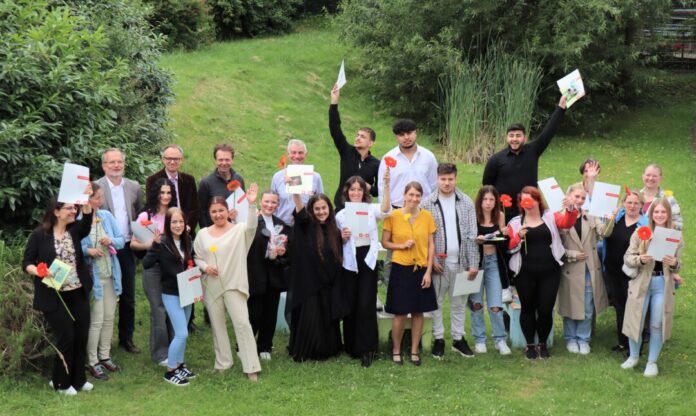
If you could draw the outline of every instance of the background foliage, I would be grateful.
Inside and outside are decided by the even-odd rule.
[[[147,19],[155,31],[166,36],[166,42],[165,46],[168,50],[179,48],[193,50],[211,43],[215,37],[215,30],[212,17],[205,2],[200,0],[143,0],[151,9]]]
[[[436,116],[433,104],[438,102],[437,82],[455,62],[472,61],[486,49],[492,40],[503,40],[512,54],[525,47],[532,60],[540,63],[544,71],[542,103],[549,106],[558,100],[554,81],[575,68],[580,68],[586,87],[593,92],[586,100],[593,112],[605,115],[623,107],[624,103],[640,90],[634,78],[646,40],[640,36],[641,29],[654,26],[668,16],[670,0],[591,0],[580,2],[553,0],[541,2],[525,0],[488,0],[456,2],[445,0],[344,0],[341,22],[343,37],[362,51],[362,69],[365,76],[371,79],[375,98],[389,106],[394,114],[432,122]]]
[[[291,31],[293,18],[297,13],[302,0],[206,0],[212,14],[216,29],[218,39],[223,40],[244,37],[255,37],[261,35],[265,35],[285,33]]]

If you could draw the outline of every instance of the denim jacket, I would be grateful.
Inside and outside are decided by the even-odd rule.
[[[112,241],[112,246],[117,250],[122,249],[125,245],[125,239],[119,230],[114,216],[108,210],[98,210],[96,213],[98,219],[100,219],[106,234]],[[93,281],[93,295],[94,299],[99,300],[103,298],[103,289],[98,274],[98,268],[93,258],[88,255],[88,249],[95,247],[89,235],[81,241],[82,249],[86,263],[91,269],[91,273]],[[116,254],[111,254],[112,274],[113,283],[116,296],[120,295],[122,291],[121,280],[121,271],[119,262]]]

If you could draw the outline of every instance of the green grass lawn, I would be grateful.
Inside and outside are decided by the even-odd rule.
[[[609,350],[615,343],[613,309],[599,316],[591,355],[584,357],[567,353],[561,340],[551,351],[552,359],[542,362],[527,362],[519,351],[501,358],[489,342],[490,353],[466,360],[448,351],[441,363],[425,355],[423,367],[397,366],[382,358],[367,370],[345,356],[325,362],[293,363],[284,351],[288,336],[279,333],[273,361],[264,365],[259,384],[252,384],[242,376],[240,363],[225,373],[214,372],[212,342],[209,328],[188,338],[187,363],[200,376],[186,389],[175,388],[162,382],[162,368],[150,363],[147,352],[133,357],[114,347],[114,358],[125,370],[106,383],[94,381],[95,391],[72,398],[57,396],[47,386],[48,377],[32,373],[17,381],[0,377],[0,414],[82,415],[115,414],[552,414],[693,414],[691,401],[696,390],[696,332],[693,247],[696,198],[696,171],[689,130],[696,122],[696,93],[664,88],[665,94],[626,114],[617,115],[604,126],[591,129],[601,135],[566,132],[556,138],[541,160],[540,178],[555,176],[564,187],[580,179],[576,166],[589,155],[599,158],[603,169],[599,180],[639,187],[642,170],[649,162],[663,165],[666,185],[680,202],[686,225],[685,276],[687,282],[678,292],[672,339],[666,343],[659,361],[660,376],[653,380],[642,377],[643,359],[637,371],[624,371],[618,367],[624,358]],[[327,194],[332,195],[338,181],[338,159],[327,128],[328,97],[342,58],[346,59],[348,80],[341,103],[344,130],[349,138],[363,124],[374,127],[378,136],[374,151],[378,157],[396,144],[389,129],[394,118],[373,102],[365,84],[354,78],[353,53],[337,41],[337,34],[332,28],[302,29],[291,36],[216,44],[202,52],[169,54],[162,59],[163,65],[174,72],[177,80],[171,126],[187,154],[184,169],[200,178],[212,169],[211,149],[216,142],[230,141],[237,150],[235,166],[248,181],[267,187],[289,136],[299,137],[309,142],[309,160],[323,176]],[[460,187],[471,196],[479,187],[483,166],[459,164]],[[139,281],[136,343],[147,350],[148,308]],[[684,85],[695,85],[696,75],[689,74],[672,77]],[[422,133],[418,141],[442,154]],[[559,318],[555,327],[556,341],[562,338]]]

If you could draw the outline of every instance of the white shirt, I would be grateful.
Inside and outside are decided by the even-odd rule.
[[[459,260],[459,250],[460,252],[459,242],[457,237],[458,233],[456,218],[456,210],[455,205],[456,201],[454,192],[450,196],[446,196],[439,194],[438,198],[443,212],[445,228],[446,242],[447,246],[446,251],[447,256],[445,260],[445,263],[458,264]]]
[[[130,222],[125,200],[124,181],[122,178],[119,185],[114,185],[112,181],[107,177],[114,209],[113,213],[120,231],[127,241],[131,240]]]
[[[390,170],[390,200],[392,205],[398,207],[403,207],[403,198],[405,187],[409,182],[416,181],[420,183],[423,188],[423,193],[422,198],[425,198],[437,188],[437,161],[433,153],[422,146],[417,145],[417,150],[410,161],[400,150],[398,146],[389,151],[381,160],[378,173],[378,178],[382,178],[386,167],[384,157],[389,156],[393,157],[397,162],[396,166]],[[384,190],[381,179],[378,183],[378,188],[380,201]]]
[[[376,266],[377,258],[380,244],[379,243],[377,221],[385,217],[391,213],[391,209],[387,213],[382,213],[380,204],[370,204],[370,209],[368,212],[368,220],[370,239],[370,243],[367,255],[364,260],[367,266],[374,270]],[[352,235],[343,245],[343,260],[342,265],[344,269],[358,273],[358,260],[356,256],[355,238]],[[345,208],[336,214],[336,218],[337,226],[340,231],[346,225]]]
[[[293,212],[295,209],[295,205],[293,199],[293,194],[289,194],[285,192],[286,185],[285,182],[285,168],[275,173],[272,179],[271,185],[271,189],[279,194],[279,205],[275,214],[279,218],[283,220],[287,224],[292,225],[294,222]],[[313,177],[313,187],[314,193],[323,193],[323,183],[320,175],[318,172],[314,172]],[[302,193],[301,198],[305,205],[306,205],[311,195]]]
[[[264,222],[265,226],[265,227],[271,234],[275,234],[275,230],[272,218],[271,216],[267,216],[262,214],[261,216]]]

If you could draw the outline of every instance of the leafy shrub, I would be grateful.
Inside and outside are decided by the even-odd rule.
[[[171,99],[170,75],[158,68],[160,37],[153,35],[142,10],[125,0],[100,1],[84,0],[0,0],[0,154],[0,162],[4,165],[0,173],[0,229],[27,228],[38,217],[47,200],[56,193],[60,180],[62,164],[66,161],[90,166],[93,176],[101,175],[99,158],[102,150],[109,147],[121,147],[128,156],[128,175],[140,177],[154,169],[158,144],[170,137],[166,127],[168,105]]]
[[[364,74],[371,82],[375,96],[399,115],[415,117],[421,120],[432,121],[436,118],[435,104],[438,97],[438,79],[449,71],[454,62],[471,62],[483,53],[493,40],[504,41],[509,52],[515,54],[522,45],[529,51],[532,60],[541,64],[544,72],[542,101],[549,105],[557,101],[555,80],[576,68],[580,68],[587,88],[592,92],[584,102],[595,104],[578,106],[578,110],[593,109],[598,112],[610,112],[621,107],[634,93],[633,73],[640,64],[640,53],[645,47],[646,39],[641,36],[641,29],[652,27],[667,17],[670,5],[668,0],[626,1],[591,0],[580,2],[553,0],[541,2],[484,0],[473,2],[460,2],[445,0],[344,0],[341,19],[343,38],[362,49]]]
[[[153,9],[148,19],[154,30],[166,36],[166,49],[182,48],[192,50],[211,43],[215,37],[212,17],[208,12],[206,4],[200,0],[143,0]]]
[[[218,39],[223,40],[244,37],[285,33],[291,30],[293,19],[302,0],[206,0],[214,19]]]

